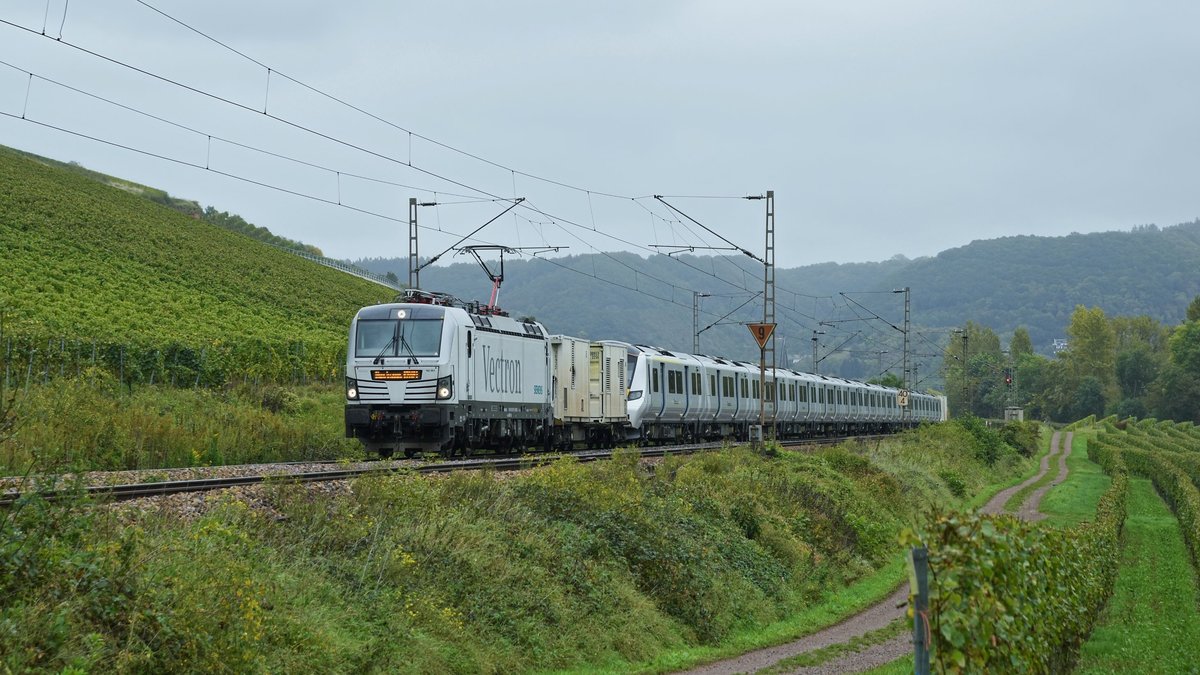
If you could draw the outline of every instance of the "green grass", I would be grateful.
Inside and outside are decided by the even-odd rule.
[[[1090,639],[1082,646],[1079,673],[1143,672],[1172,673],[1195,673],[1200,665],[1200,601],[1196,573],[1190,564],[1177,521],[1157,494],[1148,478],[1131,478],[1127,520],[1125,524],[1122,557],[1114,593]]]
[[[847,654],[857,652],[872,646],[884,643],[906,632],[911,634],[911,626],[906,619],[897,619],[887,626],[853,638],[846,643],[832,645],[794,656],[778,662],[771,667],[759,670],[755,675],[780,675],[791,672],[797,668],[821,665]]]
[[[1006,512],[1012,512],[1018,510],[1028,496],[1039,487],[1051,481],[1056,474],[1056,467],[1049,466],[1046,474],[1036,482],[1016,492],[1005,503],[1002,509]],[[1031,470],[1015,483],[1019,484],[1034,476],[1040,468],[1041,459],[1049,454],[1052,438],[1052,432],[1047,428],[1043,427],[1041,436],[1040,449],[1039,453],[1034,457],[1035,461]]]
[[[1089,460],[1087,456],[1087,437],[1077,433],[1074,437],[1072,454],[1067,458],[1068,476],[1064,482],[1048,491],[1041,502],[1039,510],[1048,516],[1046,522],[1051,525],[1063,527],[1072,526],[1080,522],[1094,519],[1098,502],[1111,483],[1111,478],[1104,473],[1100,466]]]
[[[893,561],[879,571],[843,588],[830,589],[812,605],[784,621],[777,622],[764,628],[739,633],[723,644],[713,647],[695,647],[676,650],[660,655],[652,661],[632,668],[638,671],[671,672],[735,656],[758,649],[778,645],[808,635],[835,624],[881,601],[893,592],[905,577],[905,564],[902,557]],[[624,672],[624,667],[614,665],[613,672]]]
[[[47,386],[35,386],[17,399],[15,433],[11,439],[0,440],[0,475],[21,475],[32,469],[36,473],[76,470],[150,469],[275,461],[363,457],[362,447],[356,440],[344,438],[342,412],[343,392],[339,385],[280,386],[274,385],[228,387],[223,389],[179,389],[167,386],[136,386],[130,392],[104,371],[91,371],[78,378],[66,377]]]
[[[911,675],[914,671],[914,657],[910,654],[890,663],[879,666],[875,668],[864,671],[864,675]]]

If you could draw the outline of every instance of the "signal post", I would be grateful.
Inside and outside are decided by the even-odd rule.
[[[772,337],[776,323],[751,323],[747,326],[760,348],[760,408],[757,429],[751,428],[751,442],[752,448],[757,449],[764,439],[763,430],[765,419],[765,413],[766,389],[765,385],[766,345],[768,341]],[[776,393],[776,402],[778,399],[778,393]]]

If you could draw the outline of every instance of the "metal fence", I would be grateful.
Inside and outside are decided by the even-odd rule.
[[[394,282],[385,276],[373,273],[343,261],[319,256],[302,250],[271,244],[278,248],[293,254],[366,280],[374,282],[397,291],[404,290],[398,281]]]

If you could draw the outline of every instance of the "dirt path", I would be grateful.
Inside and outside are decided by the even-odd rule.
[[[905,615],[909,587],[905,584],[881,602],[835,625],[790,643],[749,652],[740,656],[686,671],[683,675],[733,675],[737,673],[750,673],[773,666],[780,661],[801,654],[848,641],[853,638],[883,627]],[[1013,494],[1041,479],[1049,470],[1051,458],[1058,456],[1058,473],[1051,483],[1038,489],[1026,499],[1017,515],[1024,519],[1039,520],[1045,516],[1036,510],[1043,496],[1049,489],[1065,480],[1067,473],[1066,458],[1070,453],[1073,433],[1068,432],[1062,440],[1060,452],[1060,433],[1056,431],[1052,436],[1050,450],[1042,460],[1038,473],[1020,484],[1006,489],[995,495],[981,510],[988,514],[999,514]],[[891,662],[912,650],[911,634],[906,633],[884,643],[868,647],[858,652],[847,654],[818,666],[791,671],[810,675],[859,672]]]

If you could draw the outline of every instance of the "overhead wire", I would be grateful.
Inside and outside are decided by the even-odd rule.
[[[264,97],[264,109],[261,111],[233,100],[158,74],[63,39],[61,35],[55,41],[94,57],[188,91],[246,111],[261,114],[277,122],[366,154],[390,161],[476,193],[487,195],[491,199],[481,201],[507,201],[507,199],[414,164],[411,157],[411,138],[415,136],[423,140],[491,165],[509,170],[514,178],[518,174],[528,178],[588,193],[589,206],[593,219],[592,231],[609,237],[627,246],[644,250],[645,247],[601,231],[595,226],[594,211],[590,203],[592,194],[617,199],[635,199],[603,191],[586,189],[512,168],[462,150],[409,130],[350,103],[290,76],[236,49],[141,0],[136,0],[141,4],[180,25],[267,70],[267,90]],[[407,162],[340,139],[334,136],[295,122],[269,111],[269,82],[272,75],[284,78],[302,87],[404,132],[409,135],[410,155]],[[317,201],[394,222],[405,222],[400,219],[369,210],[341,203],[340,195],[336,201],[251,179],[228,172],[148,151],[36,120],[26,120],[33,123],[94,141],[104,143],[159,159],[209,171],[224,176],[284,193]],[[342,171],[269,151],[236,141],[208,134],[132,108],[51,79],[37,76],[43,80],[121,107],[208,137],[235,146],[333,173],[339,179],[343,176],[406,188],[426,191],[430,190],[351,172]],[[688,263],[683,263],[696,271],[747,291],[744,281],[740,285],[712,272],[706,271]],[[556,224],[562,222],[581,227],[568,219],[557,217],[527,204],[523,206],[550,218]],[[626,265],[637,275],[642,275],[669,286],[674,291],[682,287]],[[0,23],[28,32],[38,34],[30,29],[10,21],[0,19]],[[691,195],[685,197],[709,199],[741,198],[716,195]],[[817,297],[798,293],[785,289],[781,289],[794,296]],[[816,317],[794,310],[801,315],[815,321]],[[453,195],[470,200],[474,195]],[[685,229],[693,236],[698,236],[684,225]],[[744,276],[747,270],[737,266]],[[593,251],[600,251],[589,244]],[[447,232],[439,226],[438,231]],[[30,73],[31,83],[34,74]],[[666,222],[673,222],[658,217]],[[64,8],[64,25],[66,13]],[[22,119],[27,119],[23,113]]]
[[[163,17],[246,60],[266,70],[269,84],[270,76],[274,74],[284,78],[310,91],[409,135],[410,143],[413,136],[443,148],[510,172],[513,178],[515,195],[515,178],[518,174],[531,179],[586,193],[589,197],[593,194],[620,199],[633,199],[609,192],[587,189],[519,170],[460,149],[408,129],[367,110],[291,76],[231,46],[207,33],[143,0],[135,0],[140,4]],[[265,104],[263,114],[311,133],[316,133],[326,139],[341,143],[342,141],[268,113]],[[198,93],[207,93],[167,78],[163,78],[121,62],[114,62],[189,89]],[[497,200],[502,198],[483,190],[450,180],[449,182],[471,190],[476,190]],[[714,199],[741,198],[746,197],[728,197],[717,195],[692,195],[687,198]],[[224,102],[251,110],[249,107],[221,97],[208,94]],[[411,162],[411,149],[409,162],[399,162],[413,168],[424,171]],[[350,143],[350,147],[366,152],[372,152]],[[430,174],[442,180],[448,180],[445,176]],[[621,241],[627,245],[634,245],[630,242]],[[718,275],[712,274],[715,278],[722,279]],[[593,231],[597,231],[593,222]],[[82,48],[67,42],[77,48]],[[703,271],[690,265],[698,271]],[[806,317],[814,320],[816,317]],[[96,53],[83,49],[89,53]]]
[[[143,0],[134,0],[140,4],[194,33],[251,62],[312,92],[404,133],[447,150],[506,171],[534,180],[576,191],[620,199],[629,198],[624,196],[596,190],[591,190],[517,169],[464,150],[413,131],[312,85],[284,73],[232,47],[168,13]]]
[[[316,136],[323,139],[378,158],[393,162],[465,189],[485,195],[497,201],[506,199],[487,190],[475,187],[414,164],[411,160],[411,155],[407,162],[369,149],[357,144],[348,142],[331,135],[271,113],[265,108],[261,111],[233,100],[155,73],[66,40],[62,40],[61,37],[55,41],[94,57],[188,91],[255,114],[260,114],[279,123]],[[534,179],[585,192],[620,199],[630,199],[625,197],[602,191],[588,190],[513,169],[415,133],[388,121],[360,108],[289,76],[251,57],[200,31],[141,0],[137,0],[140,4],[189,29],[209,40],[267,70],[269,75],[273,73],[292,81],[303,87],[380,121],[390,125],[397,129],[486,163],[509,170],[514,177],[518,174]],[[609,237],[627,246],[647,251],[645,247],[598,230],[593,226],[592,231]],[[689,264],[694,270],[748,291],[745,284],[738,284]],[[262,185],[285,193],[303,196],[300,192],[248,179],[244,179],[251,183]],[[529,205],[524,206],[548,217],[577,226],[573,221],[552,215]],[[332,169],[336,176],[346,175],[367,180],[375,180],[385,184],[390,182],[345,172],[339,173]],[[10,21],[0,19],[0,24],[5,24],[27,32],[36,33],[30,29]],[[371,215],[381,215],[370,211],[353,207],[347,208]],[[650,275],[646,275],[673,287],[678,286]],[[233,144],[258,151],[262,150],[234,142]],[[275,155],[282,159],[293,161],[298,160],[280,155]],[[315,198],[326,203],[335,203],[330,200]],[[411,189],[420,189],[400,184],[399,186]],[[155,153],[143,153],[151,156],[160,157]],[[183,164],[195,166],[194,163],[183,161]],[[78,135],[98,140],[85,134]],[[595,252],[600,250],[589,245]],[[214,173],[227,173],[214,170]],[[399,222],[396,218],[387,219]],[[318,167],[326,170],[330,170],[326,167]],[[224,143],[228,139],[221,139]],[[127,146],[126,149],[135,150]]]

